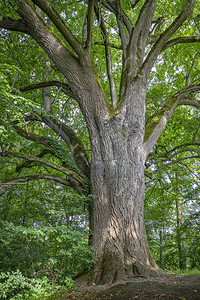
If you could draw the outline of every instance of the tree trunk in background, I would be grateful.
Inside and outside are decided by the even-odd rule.
[[[181,270],[185,270],[186,266],[184,251],[184,248],[182,240],[181,226],[182,224],[182,215],[181,202],[178,198],[176,201],[177,223],[177,240],[179,256],[179,267]]]
[[[179,257],[179,267],[181,270],[185,270],[186,266],[184,251],[184,247],[183,245],[181,229],[182,221],[182,212],[181,199],[181,195],[180,188],[177,184],[175,188],[176,190],[176,205],[177,223],[177,242]],[[178,184],[178,173],[179,172],[175,171],[176,181]]]
[[[160,266],[162,270],[163,268],[163,231],[161,227],[159,234],[160,249]]]

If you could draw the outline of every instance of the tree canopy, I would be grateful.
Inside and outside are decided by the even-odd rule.
[[[167,268],[167,254],[161,251],[171,237],[177,245],[176,263],[185,250],[190,248],[188,240],[197,227],[199,220],[198,203],[199,205],[200,151],[199,95],[200,87],[200,3],[190,0],[173,2],[148,0],[144,1],[103,0],[77,1],[12,0],[1,2],[0,7],[0,44],[1,48],[0,61],[0,137],[1,173],[0,177],[1,213],[3,222],[13,222],[16,226],[16,236],[20,236],[21,226],[27,227],[56,226],[60,236],[68,235],[69,240],[74,233],[76,242],[79,238],[79,232],[85,238],[88,225],[93,232],[89,238],[96,251],[103,270],[96,281],[107,282],[117,280],[128,267],[129,258],[125,259],[123,271],[116,270],[111,278],[104,270],[108,267],[104,250],[108,250],[110,260],[114,252],[110,237],[117,240],[121,224],[117,223],[113,216],[122,214],[136,220],[135,210],[141,211],[137,203],[143,207],[143,194],[139,191],[144,188],[143,179],[143,164],[146,188],[146,225],[151,249],[159,266]],[[63,275],[87,271],[86,262],[93,256],[89,248],[78,268],[63,270]],[[144,263],[137,258],[132,273],[142,273]],[[191,251],[189,257],[191,267],[198,267],[198,254],[193,258]],[[51,243],[54,231],[47,233],[45,230],[37,234],[43,236]],[[176,214],[181,201],[183,218],[177,223]],[[125,235],[117,245],[128,239],[129,227],[123,226]],[[181,229],[188,228],[188,234],[185,239],[185,248],[181,243],[184,239]],[[98,232],[98,221],[105,218],[106,225]],[[199,251],[198,233],[193,240],[193,247]],[[106,203],[110,203],[110,213],[104,211]],[[140,251],[131,250],[135,259]],[[73,251],[68,255],[75,258],[77,251]],[[119,246],[121,255],[124,250],[126,246]],[[74,227],[65,231],[63,225]],[[60,264],[64,255],[57,258]],[[174,215],[170,221],[169,210]],[[134,178],[134,182],[128,184],[130,178]],[[155,266],[148,257],[149,265]],[[104,228],[108,228],[108,234],[103,232]],[[115,230],[111,229],[108,224],[112,224]],[[130,196],[128,190],[134,190]],[[129,216],[129,210],[135,212]],[[135,228],[143,226],[134,224]],[[69,241],[62,240],[63,245]],[[65,257],[65,265],[69,265]],[[129,256],[124,252],[123,257]]]

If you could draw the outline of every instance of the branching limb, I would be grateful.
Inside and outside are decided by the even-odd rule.
[[[63,75],[67,78],[71,77],[72,72],[69,71],[78,69],[80,72],[80,67],[76,57],[52,31],[49,27],[45,22],[44,19],[39,16],[34,8],[27,1],[23,0],[19,1],[20,0],[14,0],[16,4],[17,8],[17,12],[22,19],[24,23],[28,29],[28,34],[40,45],[57,67]],[[77,51],[78,46],[76,42],[74,42],[74,47]],[[12,30],[15,30],[13,23],[12,25]],[[79,48],[82,48],[81,44],[79,44]],[[76,75],[80,74],[77,70]],[[78,81],[77,77],[73,79]],[[48,5],[45,0],[46,5]],[[41,0],[41,2],[45,2]]]
[[[121,40],[123,50],[125,51],[129,41],[129,37],[131,33],[132,27],[131,21],[129,19],[122,9],[121,6],[120,1],[118,0],[115,1],[109,0],[106,1],[102,0],[100,1],[99,1],[102,5],[112,13],[116,15],[117,23],[118,23],[119,33]]]
[[[17,152],[13,152],[5,151],[6,152],[1,152],[0,156],[13,158],[14,157],[25,159],[32,162],[36,162],[49,167],[63,173],[64,174],[70,178],[74,179],[78,184],[83,185],[84,185],[84,179],[80,177],[77,173],[73,171],[58,165],[50,162],[41,158]]]
[[[163,158],[168,159],[178,155],[178,154],[187,152],[200,153],[200,148],[199,150],[200,144],[200,143],[187,143],[185,144],[179,145],[168,151],[165,148],[165,152],[158,153],[160,154],[154,153],[149,154],[148,159],[157,158],[155,159]],[[194,148],[195,146],[196,148],[196,149]],[[162,145],[157,145],[160,146]]]
[[[96,0],[89,0],[88,3],[88,7],[86,16],[85,21],[83,28],[83,44],[85,49],[88,49],[89,53],[90,52],[92,36],[92,29],[93,17],[94,7]]]
[[[21,177],[14,178],[10,180],[5,181],[0,183],[0,186],[4,187],[15,184],[20,184],[27,183],[29,181],[34,180],[38,180],[43,179],[52,180],[57,182],[66,186],[70,186],[71,188],[71,183],[67,180],[61,177],[51,174],[36,174],[34,175],[29,175]]]
[[[110,43],[108,43],[108,46],[115,49],[120,50],[122,50],[122,46],[121,45],[117,45]],[[96,42],[98,41],[94,42],[94,45],[99,45],[104,46],[104,43],[102,42]]]
[[[152,48],[144,62],[142,68],[145,74],[146,80],[148,79],[148,76],[159,54],[160,54],[169,38],[175,33],[180,26],[184,23],[186,19],[192,15],[194,7],[196,1],[194,0],[185,0],[185,3],[181,12],[178,16],[166,30],[162,33],[157,41]]]
[[[0,22],[0,28],[3,28],[7,29],[11,31],[17,31],[25,33],[30,34],[30,32],[28,27],[24,21],[25,20],[20,19],[16,19],[16,20],[9,17],[4,17]]]
[[[36,89],[47,87],[55,86],[61,88],[61,91],[72,98],[74,98],[74,96],[68,84],[62,82],[56,81],[48,81],[46,82],[42,82],[34,84],[24,87],[20,88],[20,91],[23,92],[24,92]]]
[[[152,174],[153,174],[171,165],[176,163],[176,164],[188,159],[199,159],[200,157],[200,155],[193,155],[189,156],[186,157],[182,158],[181,158],[174,160],[170,161],[170,162],[165,164],[157,169],[153,171],[152,170]]]
[[[32,2],[36,4],[43,12],[45,12],[50,19],[55,25],[56,27],[60,32],[72,48],[79,56],[82,52],[82,47],[78,40],[75,37],[70,30],[63,21],[59,14],[53,8],[48,0],[32,0]]]
[[[29,140],[36,142],[36,143],[41,144],[45,146],[52,151],[53,151],[55,157],[56,157],[61,161],[63,165],[70,169],[74,170],[74,167],[70,167],[70,166],[66,164],[66,159],[65,159],[68,155],[68,153],[64,151],[63,152],[63,147],[62,149],[58,143],[58,149],[55,149],[54,145],[52,142],[52,140],[46,137],[41,136],[31,132],[27,131],[23,129],[17,125],[16,124],[12,124],[13,127],[19,135]],[[56,151],[59,149],[61,151]]]
[[[118,19],[119,15],[120,17],[122,22],[130,34],[132,29],[132,24],[130,20],[121,7],[120,0],[118,0],[114,1],[110,0],[105,1],[103,0],[98,1],[101,2],[104,7],[108,9],[108,10],[116,15],[117,19]]]
[[[108,35],[105,24],[104,23],[103,18],[101,17],[99,9],[97,5],[95,5],[95,12],[100,25],[100,28],[104,39],[104,43],[106,56],[106,60],[107,72],[109,81],[111,97],[112,101],[113,107],[116,107],[117,103],[117,95],[114,78],[112,71],[112,61]]]
[[[144,54],[146,43],[147,45],[147,40],[152,22],[157,0],[146,0],[141,10],[136,23],[132,31],[130,42],[130,52],[132,56],[133,57],[137,56],[139,55],[142,59]]]
[[[79,169],[80,169],[87,178],[89,178],[90,174],[90,164],[88,158],[87,153],[83,144],[79,138],[76,134],[70,127],[63,123],[57,123],[54,119],[46,117],[47,116],[41,116],[46,125],[48,125],[55,132],[60,135],[63,140],[65,141],[69,148]]]
[[[141,0],[137,0],[133,3],[131,3],[131,6],[133,10],[139,2]]]
[[[163,47],[162,51],[166,50],[168,48],[178,44],[187,43],[195,43],[200,42],[200,36],[186,36],[182,37],[179,37],[172,39],[165,43],[164,47]]]
[[[47,126],[56,132],[65,142],[68,146],[70,150],[76,164],[83,174],[88,178],[90,177],[90,164],[88,158],[87,153],[83,144],[75,132],[67,125],[63,123],[59,123],[54,119],[41,114],[40,116]],[[44,145],[52,150],[51,144],[48,138],[42,137],[33,133],[29,133],[20,127],[16,125],[14,121],[13,126],[19,135],[28,139]],[[19,89],[24,92],[30,90],[47,86],[61,86],[63,91],[68,94],[68,85],[55,81],[51,81],[49,82],[42,82],[38,84],[35,84]]]
[[[198,85],[190,86],[183,90],[175,94],[165,102],[163,106],[146,127],[145,130],[144,142],[143,146],[144,152],[144,161],[150,152],[153,148],[153,147],[160,136],[166,125],[170,119],[174,111],[178,105],[190,105],[196,107],[200,107],[200,102],[195,100],[192,96],[187,94],[190,93],[194,93],[199,91],[200,89],[200,84]]]
[[[122,40],[123,54],[123,63],[121,79],[120,88],[120,99],[124,98],[125,93],[126,95],[127,84],[128,80],[136,77],[139,71],[141,72],[140,68],[143,62],[143,58],[151,24],[157,0],[146,0],[141,10],[138,18],[136,23],[134,27],[132,25],[131,33],[128,39],[128,43],[126,42],[124,47]],[[120,20],[118,16],[118,24],[120,27]]]
[[[33,161],[27,161],[23,163],[19,165],[19,163],[16,168],[16,172],[20,172],[23,168],[27,168],[31,166],[32,162],[35,162]],[[40,158],[47,154],[51,154],[51,155],[55,156],[55,153],[49,149],[45,149],[40,152],[42,153],[40,153],[35,157],[39,157]]]
[[[49,148],[51,148],[51,146],[48,138],[41,136],[38,135],[31,132],[28,132],[17,125],[16,124],[12,124],[13,127],[19,135],[29,140],[31,140],[39,144],[41,144]]]

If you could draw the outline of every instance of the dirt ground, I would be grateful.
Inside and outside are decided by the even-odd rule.
[[[84,300],[88,299],[95,300],[111,300],[109,299],[118,300],[131,300],[135,299],[140,300],[149,300],[147,299],[155,300],[159,299],[182,300],[200,300],[200,275],[179,276],[171,275],[167,275],[164,277],[148,278],[140,277],[136,277],[129,281],[125,282],[115,285],[105,287],[105,286],[80,287],[79,290],[71,294],[68,299],[79,299]]]

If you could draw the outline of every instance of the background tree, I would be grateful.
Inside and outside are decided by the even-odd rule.
[[[35,54],[37,47],[27,36],[31,36],[47,54],[52,63],[46,57],[40,49],[39,53],[43,68],[43,82],[35,83],[37,76],[36,67],[29,72],[29,86],[24,81],[22,85],[17,71],[9,86],[4,83],[3,100],[5,104],[4,115],[1,122],[2,130],[6,131],[8,124],[10,136],[15,131],[18,135],[37,144],[35,150],[30,143],[31,154],[16,150],[17,143],[13,143],[11,152],[6,141],[11,138],[4,134],[1,157],[17,158],[17,172],[31,166],[31,173],[24,176],[3,178],[4,185],[42,179],[49,179],[74,189],[79,193],[88,193],[89,188],[94,197],[89,206],[91,237],[91,244],[96,250],[97,261],[92,272],[92,280],[102,283],[112,282],[134,274],[154,275],[159,271],[149,252],[144,225],[144,173],[143,166],[147,157],[150,153],[176,108],[181,105],[190,105],[199,108],[199,102],[194,95],[199,91],[197,51],[191,52],[193,65],[187,72],[186,80],[182,81],[181,77],[171,86],[170,78],[173,67],[167,72],[168,61],[173,59],[173,45],[199,42],[198,12],[199,4],[194,1],[184,1],[163,4],[153,0],[131,2],[123,1],[80,1],[72,3],[63,1],[59,4],[54,1],[49,2],[41,0],[33,1],[15,1],[1,3],[1,10],[4,17],[0,21],[3,36],[6,30],[22,32],[18,38],[18,45],[25,44],[24,50],[28,50],[26,43],[32,46]],[[86,123],[91,147],[91,163],[87,151],[88,140],[81,139],[71,125],[79,114],[78,105]],[[7,89],[15,87],[23,92],[43,88],[42,97],[34,102],[21,97],[21,94],[10,94]],[[69,108],[74,108],[70,118],[64,112],[67,104],[61,99],[57,101],[60,90],[75,101],[69,101]],[[159,69],[158,80],[167,83],[170,87],[161,91],[155,99],[152,90],[161,84],[152,78]],[[52,88],[55,100],[51,100],[50,86],[58,87],[57,91]],[[145,128],[145,107],[147,107],[147,122]],[[38,92],[30,92],[36,100]],[[11,109],[18,106],[18,115]],[[37,173],[33,173],[37,168],[38,164],[42,166]],[[175,75],[183,69],[178,66]],[[18,61],[17,69],[22,68]],[[20,158],[26,161],[19,163]],[[48,155],[48,159],[44,159],[44,155]],[[150,92],[146,94],[148,86]]]

